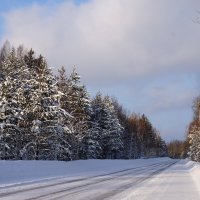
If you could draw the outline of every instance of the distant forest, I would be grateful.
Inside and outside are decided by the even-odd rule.
[[[45,58],[41,55],[37,57],[32,49],[28,51],[21,46],[14,48],[6,41],[0,51],[0,152],[0,159],[5,160],[62,160],[64,161],[82,159],[135,159],[143,157],[152,157],[167,156],[167,145],[158,132],[153,126],[145,114],[129,114],[117,100],[107,95],[105,96],[99,92],[92,99],[89,95],[86,88],[81,82],[79,75],[75,69],[67,75],[64,67],[59,68],[57,77],[54,75]]]

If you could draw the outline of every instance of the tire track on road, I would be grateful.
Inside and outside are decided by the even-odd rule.
[[[29,198],[25,200],[42,200],[46,199],[50,200],[55,200],[60,199],[64,197],[74,196],[83,192],[90,189],[90,187],[109,181],[111,181],[119,179],[128,175],[142,175],[147,171],[147,167],[150,172],[150,174],[148,174],[144,177],[139,177],[133,182],[128,183],[118,187],[98,197],[95,197],[95,200],[100,200],[115,195],[121,191],[125,191],[124,190],[139,184],[151,178],[155,175],[160,173],[171,166],[175,164],[177,161],[175,162],[159,163],[151,165],[152,166],[149,165],[145,167],[141,167],[137,170],[129,169],[127,173],[120,174],[116,173],[111,173],[107,175],[111,175],[115,174],[117,176],[111,177],[109,177],[98,180],[85,184],[76,187],[55,191],[48,194],[41,195],[33,198]],[[155,170],[155,167],[159,167],[160,168]],[[150,171],[149,167],[154,171]],[[102,177],[103,176],[98,176],[98,178]],[[125,171],[124,169],[123,172]]]
[[[139,167],[135,167],[122,170],[114,171],[116,172],[107,173],[99,175],[92,176],[83,178],[81,178],[73,180],[62,181],[54,183],[50,183],[50,184],[45,182],[43,186],[43,184],[40,184],[40,186],[32,186],[38,183],[28,184],[28,186],[24,186],[29,188],[24,188],[20,189],[25,185],[10,186],[6,187],[0,189],[0,199],[7,196],[16,194],[24,192],[27,192],[39,189],[44,189],[50,187],[58,186],[60,185],[73,183],[90,180],[97,178],[100,178],[108,176],[115,175],[126,172],[133,170],[141,169],[142,168],[155,166],[160,164],[159,163],[155,163],[155,164],[141,166]],[[3,191],[7,190],[6,191],[6,192]],[[67,178],[66,176],[65,179]],[[12,191],[7,191],[10,190]]]

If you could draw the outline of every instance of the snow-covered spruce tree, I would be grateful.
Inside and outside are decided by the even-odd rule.
[[[58,90],[55,80],[43,57],[35,58],[32,50],[23,58],[20,52],[20,58],[16,56],[14,49],[2,63],[2,74],[0,96],[0,125],[1,130],[0,137],[0,159],[52,159],[67,160],[71,159],[71,146],[70,141],[74,140],[69,128],[62,122],[70,116],[60,106],[60,98],[62,94]]]
[[[104,144],[108,141],[106,141],[108,137],[109,141],[106,145],[105,148],[108,153],[108,157],[113,158],[118,158],[122,157],[123,144],[122,139],[123,128],[119,122],[118,118],[111,99],[109,96],[105,96],[103,100],[104,106],[104,107],[108,112],[108,121],[105,121],[105,126],[107,130],[105,132],[105,139],[106,139]],[[109,155],[110,153],[110,157]]]
[[[0,159],[21,159],[20,152],[23,147],[23,130],[20,125],[25,119],[23,115],[23,109],[22,105],[24,100],[22,93],[23,88],[21,86],[25,84],[25,80],[23,78],[27,73],[26,69],[23,62],[17,58],[16,54],[14,49],[12,49],[11,53],[7,56],[1,64],[2,74],[0,85],[1,90],[0,91]]]
[[[189,150],[189,158],[194,161],[200,162],[200,127],[194,126],[190,132],[189,136],[188,134],[190,147]]]
[[[193,118],[193,119],[189,126],[188,131],[189,148],[188,153],[189,158],[192,160],[200,162],[200,96],[196,97],[193,103],[193,107],[192,105],[194,115]]]
[[[141,139],[140,139],[138,130],[139,128],[139,120],[140,116],[134,113],[130,114],[128,113],[126,109],[122,108],[124,107],[118,103],[117,99],[113,98],[112,97],[112,101],[116,111],[120,124],[124,127],[123,132],[123,142],[124,147],[123,156],[122,158],[127,159],[135,159],[141,157]]]
[[[68,108],[69,112],[73,117],[74,115],[73,123],[73,127],[75,130],[75,135],[77,135],[81,139],[84,133],[85,129],[88,129],[88,123],[87,123],[90,118],[91,110],[91,104],[89,96],[85,87],[85,86],[80,83],[80,77],[76,71],[75,67],[69,77],[69,85],[67,94],[68,102]]]
[[[108,96],[102,98],[102,94],[98,93],[92,103],[94,113],[93,120],[97,127],[95,129],[99,131],[98,136],[101,149],[101,158],[107,159],[118,158],[122,157],[123,144],[122,139],[122,131],[123,129],[119,122],[111,100]]]
[[[11,51],[11,46],[9,42],[7,40],[3,45],[3,46],[0,50],[0,78],[2,78],[2,66],[3,60],[4,62],[6,58]]]
[[[26,141],[26,145],[24,146],[22,154],[24,158],[29,159],[43,159],[66,160],[72,160],[72,151],[70,141],[73,141],[73,136],[71,132],[66,123],[62,123],[67,120],[70,116],[66,111],[61,108],[60,103],[60,99],[63,94],[59,91],[54,77],[50,69],[42,56],[39,56],[39,58],[34,58],[34,52],[31,50],[25,58],[25,62],[32,76],[27,82],[28,87],[24,94],[26,101],[23,112],[26,119],[26,126],[27,130]]]
[[[76,139],[75,142],[74,152],[74,156],[76,159],[83,158],[88,158],[86,151],[91,148],[86,145],[87,141],[90,141],[89,143],[92,143],[91,140],[89,139],[91,135],[91,125],[90,121],[91,111],[91,104],[89,96],[86,89],[84,85],[80,84],[80,77],[76,71],[75,67],[69,77],[65,74],[65,69],[62,67],[59,71],[58,83],[59,89],[64,94],[62,98],[61,99],[61,104],[62,108],[68,112],[69,112],[72,117],[70,120],[70,126]]]

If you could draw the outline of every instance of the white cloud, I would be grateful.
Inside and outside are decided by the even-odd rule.
[[[89,80],[101,81],[106,79],[117,80],[138,77],[148,76],[160,72],[173,71],[175,67],[179,70],[183,69],[187,71],[190,67],[197,67],[193,60],[200,61],[198,54],[200,50],[200,41],[198,40],[200,28],[192,22],[197,7],[200,3],[196,0],[186,1],[188,0],[151,0],[147,1],[143,0],[92,0],[79,6],[75,5],[72,1],[60,4],[55,7],[35,5],[7,13],[5,16],[6,22],[6,37],[12,42],[16,44],[22,43],[45,55],[53,66],[59,66],[64,65],[68,67],[75,65],[77,66],[81,74]]]
[[[67,1],[59,4],[53,7],[48,5],[34,5],[9,12],[5,14],[5,35],[1,42],[8,38],[13,44],[18,45],[22,43],[27,47],[32,47],[38,53],[42,53],[48,60],[51,66],[58,67],[63,65],[71,69],[75,64],[85,83],[91,87],[100,89],[100,87],[108,88],[108,91],[112,90],[116,91],[123,82],[123,89],[119,90],[118,97],[120,97],[120,92],[127,97],[121,97],[129,106],[133,101],[133,110],[135,105],[143,111],[149,112],[153,116],[156,112],[165,111],[165,117],[169,116],[168,110],[182,105],[181,110],[184,105],[190,107],[192,97],[195,93],[195,84],[190,85],[186,84],[171,82],[170,76],[176,76],[183,75],[182,83],[188,80],[187,74],[198,74],[200,71],[199,65],[200,61],[200,42],[199,37],[200,25],[193,23],[193,19],[197,14],[197,10],[200,9],[200,0],[140,0],[91,0],[80,5],[76,5],[71,1]],[[160,91],[158,87],[164,88]],[[134,91],[133,95],[130,91]],[[136,85],[131,86],[132,83]]]

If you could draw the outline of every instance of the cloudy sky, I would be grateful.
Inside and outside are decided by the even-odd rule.
[[[115,96],[123,106],[132,112],[141,113],[145,113],[153,124],[160,132],[164,139],[168,141],[172,139],[182,139],[185,137],[186,129],[192,118],[192,112],[191,107],[193,99],[199,94],[200,78],[200,24],[193,22],[198,18],[200,7],[200,0],[1,0],[0,9],[0,45],[7,39],[16,46],[23,43],[26,48],[32,47],[36,52],[45,56],[55,72],[62,65],[66,67],[67,71],[71,71],[72,65],[76,67],[92,96],[98,91]]]

